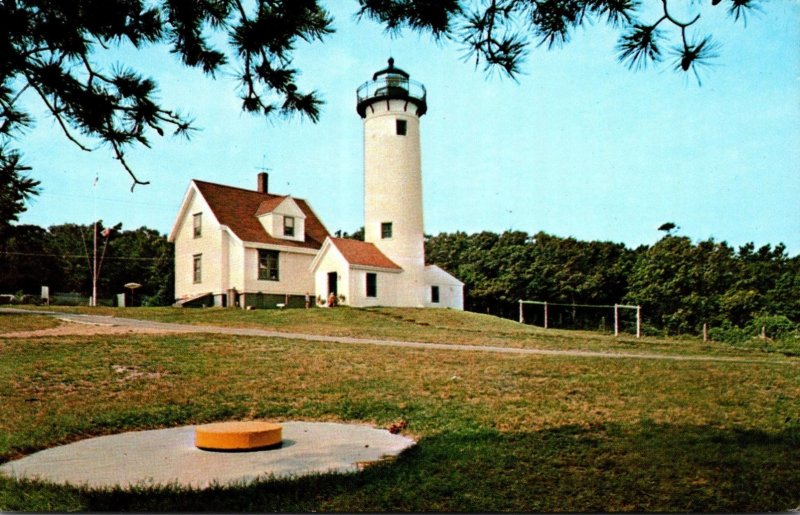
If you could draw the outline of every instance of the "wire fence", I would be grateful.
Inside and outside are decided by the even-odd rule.
[[[622,333],[635,334],[637,338],[641,337],[641,307],[621,304],[607,305],[563,303],[555,303],[546,301],[526,300],[519,300],[519,322],[550,328],[599,331],[618,335]]]

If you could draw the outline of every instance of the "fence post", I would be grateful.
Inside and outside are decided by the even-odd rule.
[[[704,322],[703,327],[703,341],[704,343],[708,341],[708,327],[706,322]]]
[[[547,329],[548,327],[548,304],[545,300],[544,305],[544,328]]]
[[[615,303],[614,308],[614,333],[615,337],[619,335],[619,325],[618,308],[618,304]]]
[[[636,309],[636,335],[637,339],[641,337],[641,306],[637,304]]]
[[[524,323],[523,310],[523,302],[521,299],[519,302],[519,323],[522,324]]]

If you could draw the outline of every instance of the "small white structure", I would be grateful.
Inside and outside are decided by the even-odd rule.
[[[192,180],[169,238],[175,242],[176,275],[175,294],[185,302],[207,302],[213,296],[213,304],[268,307],[302,298],[307,291],[320,300],[335,295],[339,303],[353,306],[442,307],[463,310],[463,283],[437,266],[425,265],[420,138],[420,118],[427,112],[426,91],[423,85],[412,80],[389,59],[389,67],[378,72],[357,90],[357,111],[364,120],[364,168],[365,242],[331,237],[305,201],[287,196],[270,195],[266,190],[266,174],[259,174],[259,190],[255,192]]]
[[[327,296],[332,293],[338,298],[340,303],[358,307],[381,306],[398,306],[398,293],[402,284],[401,277],[405,272],[401,267],[388,258],[373,244],[356,240],[328,237],[311,265],[315,279],[315,291]]]

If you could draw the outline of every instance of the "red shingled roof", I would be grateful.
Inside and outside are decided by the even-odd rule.
[[[193,181],[220,224],[228,226],[238,238],[244,241],[314,249],[319,249],[329,233],[304,199],[293,198],[306,217],[305,222],[305,241],[293,241],[271,237],[262,226],[256,215],[259,211],[266,212],[259,208],[267,209],[271,205],[273,210],[286,196],[267,194],[255,191],[196,180]]]
[[[262,201],[259,206],[255,213],[255,216],[259,216],[264,214],[271,213],[275,209],[285,200],[286,196],[275,196],[275,197]]]
[[[349,264],[356,265],[402,270],[402,268],[388,258],[373,244],[351,239],[337,238],[332,237],[331,240],[333,244],[342,254]]]

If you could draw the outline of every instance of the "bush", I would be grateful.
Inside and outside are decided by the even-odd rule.
[[[709,340],[734,344],[740,344],[745,342],[753,336],[746,330],[732,324],[729,320],[725,320],[720,327],[713,327],[708,330]]]
[[[746,327],[753,336],[760,336],[763,328],[766,336],[774,340],[783,340],[793,338],[797,338],[798,334],[798,325],[793,322],[783,315],[765,315],[756,318],[749,323]]]
[[[729,321],[724,321],[721,327],[710,328],[709,333],[710,340],[772,352],[778,352],[790,356],[800,355],[800,326],[782,315],[765,315],[753,319],[743,328],[734,325]],[[766,339],[761,338],[763,328]]]

